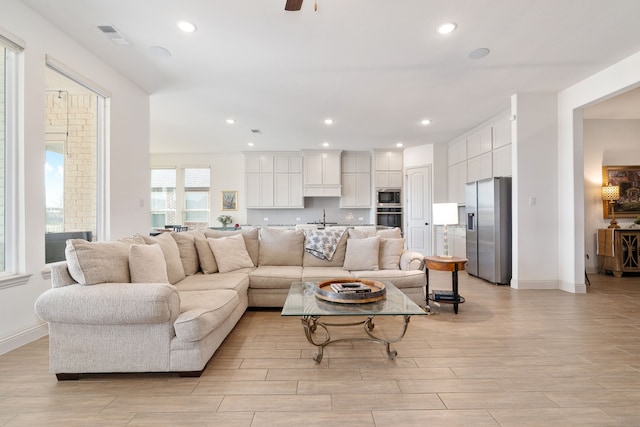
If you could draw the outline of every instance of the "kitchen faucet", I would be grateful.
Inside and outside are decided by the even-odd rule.
[[[322,224],[323,228],[326,228],[326,219],[325,210],[323,207],[323,213]]]

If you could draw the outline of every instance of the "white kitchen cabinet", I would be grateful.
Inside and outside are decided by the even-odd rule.
[[[498,148],[512,143],[511,136],[511,124],[510,117],[506,115],[496,120],[493,126],[493,148],[494,150]]]
[[[492,142],[492,126],[487,126],[467,136],[467,157],[468,159],[487,153],[491,152],[493,147]]]
[[[265,152],[267,153],[245,153],[246,198],[247,208],[304,208],[302,194],[302,158],[300,154],[283,152],[279,153]]]
[[[328,196],[337,197],[341,195],[341,150],[303,150],[303,156],[304,196],[313,196],[324,197]]]
[[[461,204],[465,204],[465,186],[467,182],[467,161],[450,166],[449,165],[448,176],[448,186],[449,202],[455,202]]]
[[[467,160],[467,142],[464,138],[459,140],[451,142],[448,146],[448,165],[456,164]]]
[[[498,177],[508,176],[512,176],[512,145],[510,144],[501,147],[493,151],[493,176]]]
[[[403,188],[403,151],[394,150],[392,151],[375,151],[375,184],[376,188]]]
[[[493,171],[492,162],[493,156],[491,152],[489,152],[482,155],[472,158],[467,161],[467,182],[471,182],[483,179],[490,178],[493,176]]]
[[[340,199],[340,207],[345,208],[371,208],[371,157],[369,153],[345,152],[342,157],[342,195]]]

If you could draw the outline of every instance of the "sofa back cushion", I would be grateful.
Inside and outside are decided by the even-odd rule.
[[[211,248],[204,233],[200,235],[195,235],[195,243],[197,251],[199,262],[200,268],[204,274],[210,274],[218,272],[218,267],[214,256]]]
[[[376,235],[382,238],[402,238],[402,232],[400,228],[396,227],[395,228],[383,229],[377,230]]]
[[[169,232],[159,234],[158,236],[142,236],[147,244],[158,244],[162,250],[165,259],[168,278],[170,283],[174,284],[186,277],[183,265],[180,256],[180,252],[176,241]]]
[[[303,230],[287,230],[268,228],[262,228],[260,231],[260,241],[259,260],[258,265],[275,266],[301,266],[304,252],[304,242],[305,236]]]
[[[213,253],[220,273],[234,271],[242,268],[253,267],[254,265],[248,253],[243,236],[239,234],[235,234],[227,237],[213,238],[206,238],[209,244]]]
[[[212,230],[205,230],[205,236],[208,238],[213,238],[228,237],[233,235],[240,234],[243,236],[245,242],[245,246],[254,266],[258,265],[259,249],[259,230],[252,228],[250,229],[246,229],[230,231]]]
[[[146,245],[142,245],[134,244],[129,247],[129,266],[132,283],[169,283],[164,255],[161,248],[158,244]]]
[[[77,282],[84,285],[91,285],[101,283],[113,282],[118,283],[126,283],[130,282],[129,262],[129,245],[125,243],[116,241],[100,242],[91,242],[81,239],[68,239],[66,245],[65,254],[67,261],[67,267],[72,278]]]
[[[380,239],[377,235],[373,237],[363,238],[348,238],[347,243],[346,252],[345,256],[344,269],[353,271],[372,270],[379,270],[379,243]]]
[[[189,231],[185,232],[176,232],[171,234],[178,246],[179,252],[185,275],[188,276],[195,274],[200,270],[198,254],[195,242],[196,235],[201,235],[204,239],[204,234],[199,231]]]

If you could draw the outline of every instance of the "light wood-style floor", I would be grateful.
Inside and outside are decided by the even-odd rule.
[[[59,382],[48,371],[48,339],[42,339],[0,357],[0,426],[19,426],[428,426],[640,426],[640,278],[590,275],[591,286],[585,296],[556,291],[519,291],[492,285],[462,273],[461,292],[467,299],[456,316],[450,306],[435,307],[435,315],[412,317],[406,337],[394,347],[399,354],[395,361],[387,360],[382,346],[374,343],[348,342],[327,347],[322,363],[312,361],[315,350],[306,340],[298,318],[284,318],[276,311],[248,311],[209,364],[201,378],[180,378],[172,374],[84,375],[79,381]],[[450,284],[450,273],[432,271],[432,289],[447,289]],[[396,320],[382,319],[376,322],[376,330],[394,333],[399,325]],[[341,333],[361,333],[357,328],[342,328]]]

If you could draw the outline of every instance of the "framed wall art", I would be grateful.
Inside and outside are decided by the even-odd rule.
[[[222,191],[221,194],[222,211],[238,211],[238,191]]]
[[[603,213],[605,218],[611,218],[611,212],[613,211],[616,218],[634,218],[640,215],[640,166],[603,166],[603,176],[602,185],[605,186],[609,184],[615,186],[619,186],[619,199],[611,202],[603,201]]]

